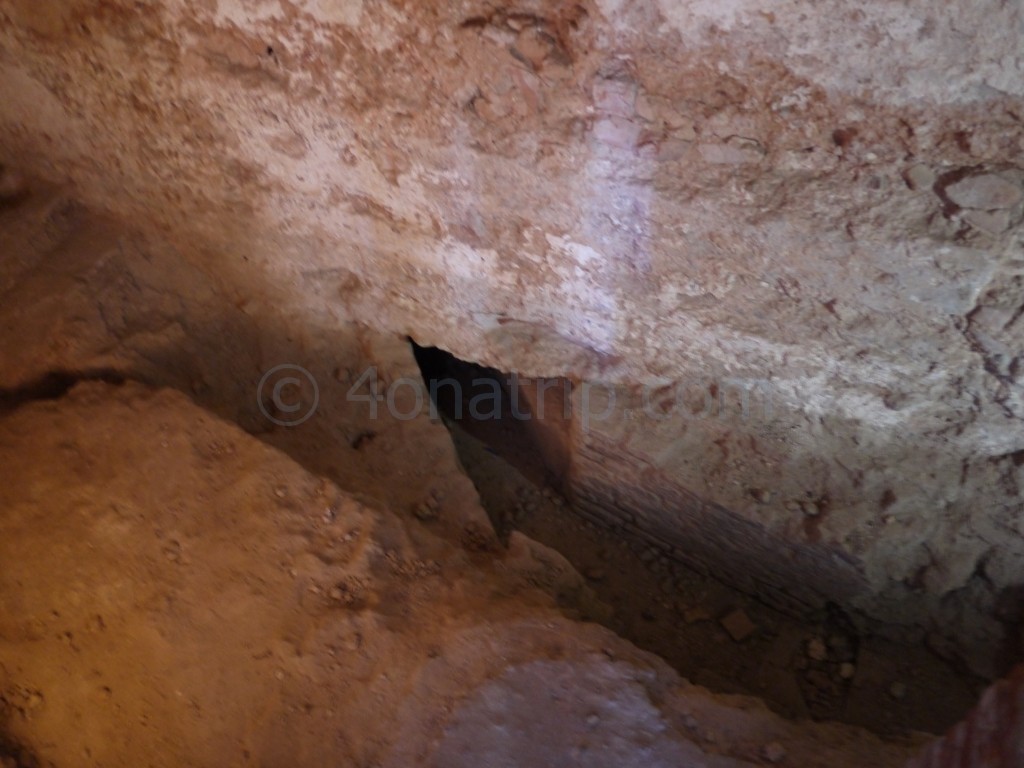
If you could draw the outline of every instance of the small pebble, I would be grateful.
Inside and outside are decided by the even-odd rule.
[[[801,503],[801,511],[808,516],[815,516],[819,515],[821,511],[818,503],[810,501],[805,501]]]
[[[901,700],[907,695],[907,687],[905,683],[901,682],[894,682],[889,688],[889,693],[894,699]]]
[[[921,164],[917,164],[906,170],[903,175],[907,184],[912,190],[917,191],[929,189],[933,186],[937,178],[935,173],[927,165]]]
[[[741,642],[748,638],[756,632],[758,628],[742,609],[736,609],[720,620],[722,626],[732,638],[735,642]]]
[[[826,661],[828,654],[826,643],[820,638],[813,638],[807,643],[806,655],[811,659],[815,661]]]
[[[784,747],[778,742],[772,742],[764,746],[762,753],[764,758],[770,763],[775,764],[782,762],[785,758],[787,753]]]
[[[709,621],[712,617],[707,610],[701,606],[693,606],[685,609],[683,612],[684,621],[688,624],[692,624],[704,621]]]
[[[414,510],[414,514],[416,518],[422,521],[429,521],[435,519],[437,516],[436,510],[430,505],[426,503],[420,503]]]
[[[642,93],[637,95],[634,104],[635,113],[640,118],[649,122],[653,122],[656,118],[657,114],[648,97]]]
[[[992,211],[968,210],[963,212],[962,218],[972,227],[992,235],[997,235],[1011,227],[1011,217],[1008,211]]]
[[[839,675],[842,679],[847,680],[851,679],[855,676],[856,668],[852,663],[846,662],[840,665]]]

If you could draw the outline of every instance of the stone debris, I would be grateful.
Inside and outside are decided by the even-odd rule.
[[[896,681],[891,684],[888,690],[890,695],[894,699],[898,700],[902,699],[907,695],[908,689],[906,684],[900,681]]]
[[[806,651],[807,657],[815,661],[825,661],[828,657],[828,649],[825,642],[820,638],[815,637],[811,639],[807,644]]]
[[[1021,186],[996,175],[986,174],[969,176],[948,186],[945,191],[950,200],[963,208],[983,210],[1004,210],[1014,208],[1020,204],[1024,198],[1024,191]]]
[[[742,609],[735,609],[720,620],[722,626],[734,641],[741,642],[752,636],[758,630],[757,626]]]
[[[783,745],[778,742],[771,742],[763,747],[762,754],[764,759],[773,764],[781,763],[786,757],[786,751]]]
[[[710,621],[712,617],[709,611],[703,605],[695,605],[683,609],[683,619],[686,624],[694,624],[700,622]]]
[[[910,188],[915,191],[931,190],[937,178],[935,172],[928,166],[924,164],[917,164],[904,171],[904,178]]]
[[[311,765],[454,766],[571,764],[583,740],[618,766],[736,764],[776,741],[808,765],[897,768],[910,754],[854,728],[787,723],[751,698],[720,698],[680,680],[665,664],[597,625],[571,621],[558,612],[553,598],[515,579],[524,548],[510,543],[510,557],[472,564],[462,551],[417,528],[417,521],[376,505],[368,506],[306,471],[285,455],[203,411],[178,392],[93,383],[55,402],[34,403],[0,419],[0,461],[10,472],[0,511],[0,594],[31,594],[39,604],[61,608],[41,620],[31,604],[10,604],[3,618],[10,626],[1,653],[0,703],[17,717],[18,735],[39,759],[23,759],[0,737],[0,759],[15,755],[14,765],[77,765],[84,755],[109,768],[161,763],[180,765],[279,764]],[[66,465],[62,446],[74,443],[91,457],[49,492],[42,509],[35,489]],[[171,523],[182,531],[172,540],[195,554],[187,576],[161,555]],[[110,706],[81,707],[89,685],[109,693]],[[316,513],[325,494],[333,499],[334,519],[326,526]],[[67,561],[57,574],[38,551],[60,551]],[[160,466],[138,494],[138,466]],[[231,455],[197,449],[227,440],[237,447]],[[684,711],[701,723],[695,734],[683,728]],[[358,532],[348,546],[340,547],[338,531]],[[412,567],[437,557],[445,570]],[[123,737],[110,743],[104,736],[115,723]],[[280,505],[276,491],[285,488],[294,505]],[[168,738],[185,727],[188,739]],[[531,575],[545,576],[534,559]]]

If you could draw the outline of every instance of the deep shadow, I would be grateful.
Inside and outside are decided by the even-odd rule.
[[[38,768],[41,764],[37,757],[27,748],[19,744],[8,736],[4,728],[0,726],[0,765],[16,768]]]
[[[461,360],[444,350],[434,347],[422,347],[410,338],[410,343],[431,399],[446,425],[461,429],[483,443],[491,453],[505,460],[535,484],[564,491],[568,466],[568,429],[571,413],[565,397],[571,386],[566,380],[523,379],[514,374],[504,373],[492,368]]]
[[[22,386],[9,389],[0,389],[0,413],[11,411],[31,401],[60,399],[76,384],[86,381],[97,381],[114,385],[123,385],[128,377],[112,369],[99,369],[80,371],[62,370],[52,371]]]

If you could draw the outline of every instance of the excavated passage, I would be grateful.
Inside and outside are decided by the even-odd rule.
[[[572,385],[568,380],[528,380],[456,358],[441,348],[421,346],[410,340],[427,392],[453,437],[461,462],[475,484],[499,537],[505,540],[518,530],[563,554],[586,578],[588,585],[612,610],[603,623],[640,646],[665,658],[685,676],[717,691],[756,694],[785,716],[848,721],[888,734],[912,730],[940,732],[959,720],[975,700],[983,681],[943,660],[922,644],[901,644],[862,632],[842,609],[832,603],[817,611],[780,611],[759,596],[736,589],[731,574],[701,574],[642,537],[614,532],[580,508],[573,494],[570,436],[573,416]],[[732,563],[737,570],[746,566],[739,552]],[[546,407],[537,408],[540,391]]]
[[[566,379],[527,379],[459,359],[442,349],[422,346],[410,339],[415,358],[420,368],[429,397],[446,424],[454,424],[487,445],[488,450],[511,464],[533,482],[566,491],[564,484],[569,464],[568,435],[572,417],[572,384]]]
[[[11,481],[0,486],[5,611],[1,613],[0,729],[46,762],[138,765],[180,747],[196,765],[284,761],[415,766],[424,746],[477,755],[524,744],[553,753],[552,764],[564,764],[575,745],[531,730],[551,720],[530,702],[510,713],[492,708],[529,686],[541,698],[568,692],[563,701],[612,702],[611,710],[571,711],[580,732],[644,741],[671,726],[662,754],[699,750],[736,756],[738,765],[902,765],[916,741],[888,745],[855,728],[782,721],[751,700],[720,699],[675,677],[665,665],[594,624],[567,621],[555,611],[596,618],[665,657],[695,681],[718,691],[757,691],[780,713],[862,722],[886,734],[939,728],[969,706],[973,687],[908,650],[854,634],[840,611],[793,623],[750,598],[681,567],[656,550],[585,522],[568,506],[573,418],[563,405],[577,390],[566,380],[513,380],[428,350],[413,350],[403,338],[352,325],[321,334],[266,302],[248,309],[216,290],[171,248],[65,206],[60,198],[39,194],[0,217],[0,233],[16,258],[0,263],[0,279],[8,288],[0,319],[0,389],[6,401],[0,447]],[[452,377],[447,418],[490,440],[491,449],[464,429],[447,430],[414,408],[425,371],[428,384]],[[517,741],[509,747],[472,734],[504,712]],[[277,413],[272,370],[308,383],[314,397],[290,385]],[[455,454],[456,447],[507,546],[500,545]],[[32,765],[32,754],[4,746],[6,763]],[[635,685],[651,675],[631,668],[635,659],[662,681],[645,691]],[[630,764],[650,759],[626,745]],[[609,617],[590,592],[616,608]],[[308,406],[292,423],[278,417]],[[628,701],[629,724],[617,716]]]

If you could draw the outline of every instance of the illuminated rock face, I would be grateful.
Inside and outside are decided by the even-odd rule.
[[[83,199],[167,236],[203,271],[252,309],[272,304],[323,330],[353,319],[506,371],[615,385],[616,404],[573,438],[576,495],[608,520],[638,520],[647,533],[689,552],[708,524],[725,534],[703,559],[720,573],[730,540],[742,561],[764,562],[774,548],[791,554],[774,584],[733,566],[736,583],[805,605],[831,600],[933,636],[937,648],[973,650],[977,666],[1003,641],[1000,622],[1020,619],[1000,608],[1024,574],[1022,390],[1022,178],[1024,95],[1020,4],[986,0],[887,2],[708,2],[527,3],[497,8],[474,2],[173,2],[142,8],[126,2],[44,4],[6,0],[0,2],[0,148],[39,175],[74,183]],[[611,450],[625,459],[612,473],[595,466],[594,455]],[[600,496],[607,484],[649,491]]]

